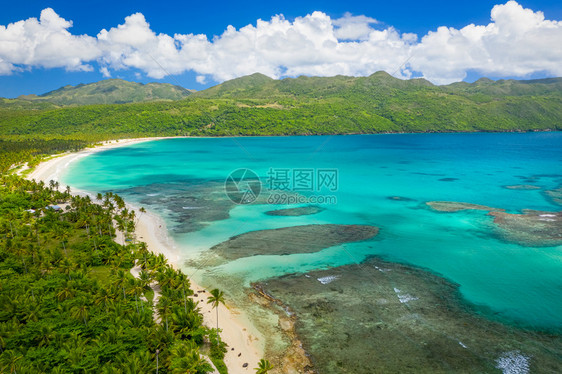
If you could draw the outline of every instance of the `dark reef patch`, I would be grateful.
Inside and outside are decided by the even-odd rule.
[[[235,236],[226,241],[211,248],[209,254],[217,254],[220,258],[231,261],[235,259],[260,255],[287,255],[297,253],[313,253],[329,247],[345,243],[367,240],[377,235],[378,231],[377,227],[365,225],[351,225],[323,224],[321,225],[309,225],[289,227],[279,229],[254,231]]]
[[[546,190],[545,193],[546,197],[553,202],[553,203],[558,205],[562,205],[562,186],[550,190]]]
[[[489,211],[496,210],[496,208],[478,204],[467,203],[461,202],[439,201],[432,201],[425,203],[430,207],[435,210],[441,212],[455,212],[463,210],[480,210]]]
[[[533,185],[524,184],[522,185],[509,185],[503,186],[504,188],[512,190],[537,190],[541,189],[541,187]]]
[[[303,207],[291,208],[275,210],[265,212],[266,215],[275,216],[300,216],[316,214],[321,212],[326,209],[319,206],[313,205]]]
[[[513,214],[497,211],[493,211],[488,213],[494,217],[494,222],[500,230],[499,233],[505,240],[528,246],[555,246],[562,245],[562,212],[549,212],[529,210],[524,210],[522,214]]]
[[[289,275],[254,284],[254,296],[278,312],[280,329],[291,320],[295,325],[296,331],[312,361],[315,371],[322,374],[343,373],[477,373],[499,372],[507,357],[514,358],[511,369],[530,368],[530,372],[553,373],[562,372],[562,339],[558,333],[542,333],[509,326],[482,317],[462,301],[457,286],[424,270],[372,258],[359,265],[350,265],[302,274]],[[524,373],[528,371],[509,371]]]
[[[135,199],[139,204],[148,208],[153,207],[166,214],[172,223],[171,227],[174,231],[183,233],[201,230],[210,222],[229,218],[229,211],[234,207],[234,203],[224,194],[224,182],[213,182],[194,179],[190,179],[171,183],[157,183],[116,191],[119,194],[125,197],[135,195]]]
[[[395,201],[402,201],[407,202],[416,201],[416,200],[411,198],[400,196],[391,196],[387,197],[387,199]]]
[[[432,201],[425,204],[437,211],[442,212],[452,213],[464,210],[479,210],[488,211],[490,216],[494,217],[495,230],[497,235],[504,240],[527,246],[555,246],[562,245],[562,211],[558,212],[538,211],[525,209],[521,214],[506,213],[505,210],[471,203],[440,201]]]

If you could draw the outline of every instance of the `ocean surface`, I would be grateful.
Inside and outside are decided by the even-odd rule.
[[[461,297],[475,312],[506,323],[545,331],[559,331],[562,327],[562,246],[543,245],[535,246],[505,240],[487,211],[466,210],[453,213],[435,212],[424,203],[431,201],[450,201],[480,204],[516,213],[526,209],[555,212],[562,209],[546,192],[562,185],[562,132],[540,133],[406,134],[335,136],[230,138],[183,138],[152,141],[96,153],[72,163],[61,182],[93,193],[111,191],[164,217],[171,235],[186,261],[199,258],[196,266],[186,266],[192,275],[211,284],[213,277],[234,277],[245,285],[293,273],[300,274],[360,263],[373,256],[388,262],[413,265],[458,285]],[[300,225],[325,223],[372,225],[380,228],[379,234],[371,240],[334,246],[312,253],[287,253],[283,255],[257,255],[207,267],[201,260],[210,247],[246,232]],[[233,204],[225,192],[225,180],[236,169],[249,169],[259,176],[262,184],[261,193],[255,203]],[[317,204],[325,209],[315,214],[296,216],[271,216],[266,211]],[[302,199],[296,204],[273,204],[296,196]]]

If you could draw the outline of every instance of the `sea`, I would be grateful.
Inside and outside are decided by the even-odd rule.
[[[514,370],[561,365],[562,299],[562,241],[541,237],[541,231],[530,230],[534,240],[526,241],[517,235],[520,226],[500,226],[489,213],[492,208],[516,215],[538,210],[546,219],[562,209],[562,132],[537,132],[533,133],[460,133],[208,138],[175,138],[144,142],[98,152],[70,164],[60,182],[91,193],[113,191],[135,206],[142,206],[163,218],[188,275],[205,285],[221,284],[232,298],[244,299],[257,284],[264,287],[298,318],[297,328],[318,372],[417,372],[403,367],[405,352],[420,356],[420,365],[429,372],[456,371],[455,366],[504,371]],[[218,260],[214,246],[259,230],[258,241],[268,242],[272,230],[303,225],[371,225],[379,229],[377,236],[365,240],[341,242],[324,248],[321,238],[297,238],[283,242],[283,253],[260,251]],[[357,360],[335,359],[327,340],[340,341],[345,352],[345,337],[329,335],[356,322],[360,325],[350,336],[356,341],[370,331],[375,338],[385,326],[416,346],[413,352],[396,343],[373,364],[382,370],[370,369],[369,363],[353,368]],[[468,350],[482,362],[452,362],[444,346],[429,348],[434,331],[453,339],[458,350]],[[450,212],[437,211],[426,203],[435,201],[477,204],[491,209],[467,209]],[[333,310],[346,305],[368,305],[354,321],[353,311],[338,317]],[[347,348],[369,355],[375,345],[363,344]],[[410,318],[411,324],[404,326],[386,311],[397,308],[396,318]],[[497,332],[493,337],[473,334],[482,329]],[[319,243],[315,250],[303,250],[305,244]],[[383,278],[376,278],[370,273],[374,268]],[[270,214],[285,209],[289,214]]]

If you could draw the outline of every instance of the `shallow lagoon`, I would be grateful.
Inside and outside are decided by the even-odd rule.
[[[551,212],[561,211],[561,207],[551,192],[562,185],[562,133],[500,134],[416,134],[257,138],[173,139],[143,143],[98,153],[74,163],[63,178],[63,183],[92,192],[114,191],[135,203],[161,214],[168,222],[171,233],[187,260],[186,271],[204,283],[212,284],[214,279],[232,278],[245,285],[294,273],[303,275],[308,272],[359,263],[372,256],[424,269],[458,285],[459,298],[473,312],[504,324],[559,334],[562,328],[562,246],[551,242],[533,246],[506,240],[487,211],[467,210],[450,213],[435,211],[425,204],[430,201],[449,201],[485,205],[516,214],[528,209]],[[252,205],[234,205],[225,194],[223,184],[229,173],[238,168],[248,168],[256,172],[266,185],[272,170],[321,169],[337,170],[337,190],[299,191],[300,196],[328,195],[337,197],[337,203],[319,205],[323,208],[314,214],[298,216],[273,216],[265,213],[274,210],[299,207],[307,204],[283,206],[267,204],[267,191]],[[253,231],[313,224],[371,225],[381,229],[373,239],[328,247],[315,252],[277,255],[261,255],[224,262],[207,262],[208,249],[234,236]],[[518,185],[535,186],[523,188],[505,188]]]

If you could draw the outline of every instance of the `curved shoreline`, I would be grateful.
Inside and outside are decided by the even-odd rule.
[[[224,361],[230,373],[246,373],[257,364],[260,359],[264,357],[265,347],[265,339],[243,312],[230,305],[219,305],[219,318],[222,340],[227,343],[229,348],[225,355]],[[168,139],[172,137],[153,138],[137,138],[103,142],[101,145],[75,152],[58,155],[37,165],[25,178],[31,180],[42,181],[47,185],[51,180],[59,182],[62,174],[69,165],[82,158],[101,151],[155,140]],[[154,212],[148,211],[139,215],[135,231],[136,237],[147,244],[149,250],[157,254],[162,254],[167,258],[170,265],[177,269],[181,269],[182,261],[181,253],[176,247],[173,239],[169,237],[164,220]],[[194,300],[199,302],[205,325],[211,328],[216,326],[216,316],[211,305],[206,303],[207,295],[205,288],[190,279],[191,287],[196,295],[204,294],[200,297],[193,295]],[[91,193],[72,188],[73,194],[90,195]],[[127,202],[127,205],[138,212],[138,207]],[[65,186],[58,186],[64,190]],[[242,366],[247,363],[247,368]]]

